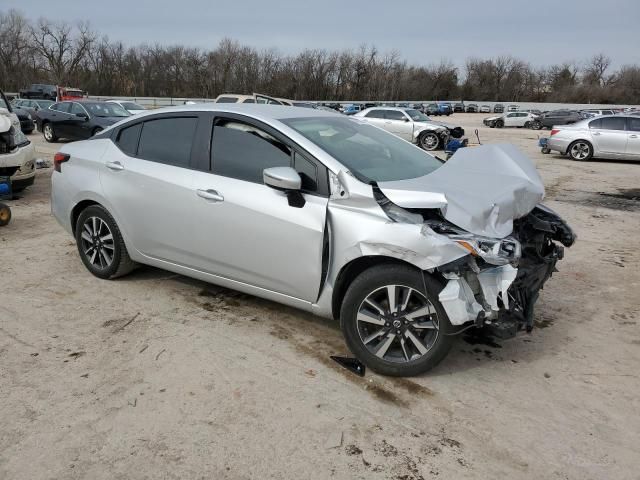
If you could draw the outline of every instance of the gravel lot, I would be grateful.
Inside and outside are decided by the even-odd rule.
[[[284,479],[420,479],[425,478],[637,479],[640,454],[640,301],[639,248],[640,222],[640,164],[604,161],[577,163],[559,156],[541,154],[535,140],[541,132],[519,129],[490,129],[480,125],[485,114],[457,114],[444,120],[463,124],[472,143],[476,127],[484,143],[511,142],[522,148],[537,164],[547,188],[547,204],[563,215],[580,235],[538,301],[535,331],[505,342],[473,337],[460,337],[448,358],[430,374],[412,379],[389,379],[368,372],[363,379],[337,367],[328,356],[348,353],[337,325],[299,311],[156,269],[143,268],[118,281],[102,281],[90,275],[79,260],[74,242],[49,214],[50,169],[39,170],[35,185],[12,203],[13,223],[0,230],[0,479]],[[56,149],[37,134],[30,135],[42,157],[51,159]]]

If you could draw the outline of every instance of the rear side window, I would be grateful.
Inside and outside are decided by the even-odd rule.
[[[601,126],[598,128],[609,130],[620,130],[625,131],[625,117],[606,117],[601,119]]]
[[[241,103],[251,103],[251,104],[255,103],[255,100],[251,98],[247,99],[246,99]]]
[[[368,112],[365,116],[365,117],[370,118],[377,118],[382,119],[385,117],[384,112],[385,111],[379,110],[375,110]]]
[[[139,138],[142,127],[142,122],[137,124],[120,130],[116,139],[116,143],[121,150],[128,155],[135,156],[137,152]]]
[[[146,121],[143,125],[138,148],[138,157],[147,160],[182,167],[189,167],[192,145],[195,135],[198,118],[179,117],[177,118],[168,118]]]
[[[256,183],[263,183],[263,170],[270,167],[291,166],[291,149],[274,137],[254,126],[233,120],[219,119],[214,124],[212,140],[212,169],[214,174],[220,175]]]
[[[405,116],[402,112],[394,110],[386,110],[385,115],[386,119],[393,120],[403,120],[406,118]]]
[[[236,103],[238,99],[235,97],[221,97],[216,100],[216,103]]]

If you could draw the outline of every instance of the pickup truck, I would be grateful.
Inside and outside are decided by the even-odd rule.
[[[27,88],[20,90],[19,94],[20,98],[37,99],[56,100],[57,94],[57,85],[41,84],[32,84]]]

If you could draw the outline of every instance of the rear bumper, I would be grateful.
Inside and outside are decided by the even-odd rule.
[[[552,136],[548,138],[546,147],[550,150],[558,152],[562,154],[565,154],[571,141],[568,139],[559,138],[556,136]]]
[[[35,127],[35,125],[34,121],[29,119],[24,119],[26,120],[20,119],[20,124],[22,132],[27,133],[29,133],[33,131]]]
[[[12,182],[12,187],[14,191],[21,190],[30,186],[34,184],[35,178],[35,172],[29,176],[24,176],[20,178],[16,179],[12,177],[11,184]]]

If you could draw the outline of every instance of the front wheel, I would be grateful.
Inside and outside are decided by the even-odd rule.
[[[495,126],[498,128],[503,128],[504,126],[504,121],[500,120],[499,120],[495,122]]]
[[[8,205],[4,204],[5,203],[0,203],[0,226],[5,226],[10,222],[11,218],[11,211]]]
[[[567,152],[572,159],[578,161],[584,161],[588,160],[592,157],[593,153],[593,149],[592,145],[588,142],[584,140],[579,140],[572,143],[568,148]]]
[[[542,123],[539,121],[533,121],[531,124],[531,128],[535,130],[541,130],[543,127]]]
[[[428,371],[444,359],[452,346],[451,325],[438,297],[439,287],[431,277],[411,267],[399,265],[381,265],[367,270],[357,277],[349,287],[342,303],[340,319],[343,333],[348,347],[366,366],[379,373],[392,376],[414,376]]]
[[[423,132],[418,139],[418,143],[421,148],[428,151],[432,151],[436,149],[440,142],[438,135],[432,132]]]
[[[55,143],[58,139],[52,125],[48,122],[43,125],[43,135],[46,141],[50,143]]]

